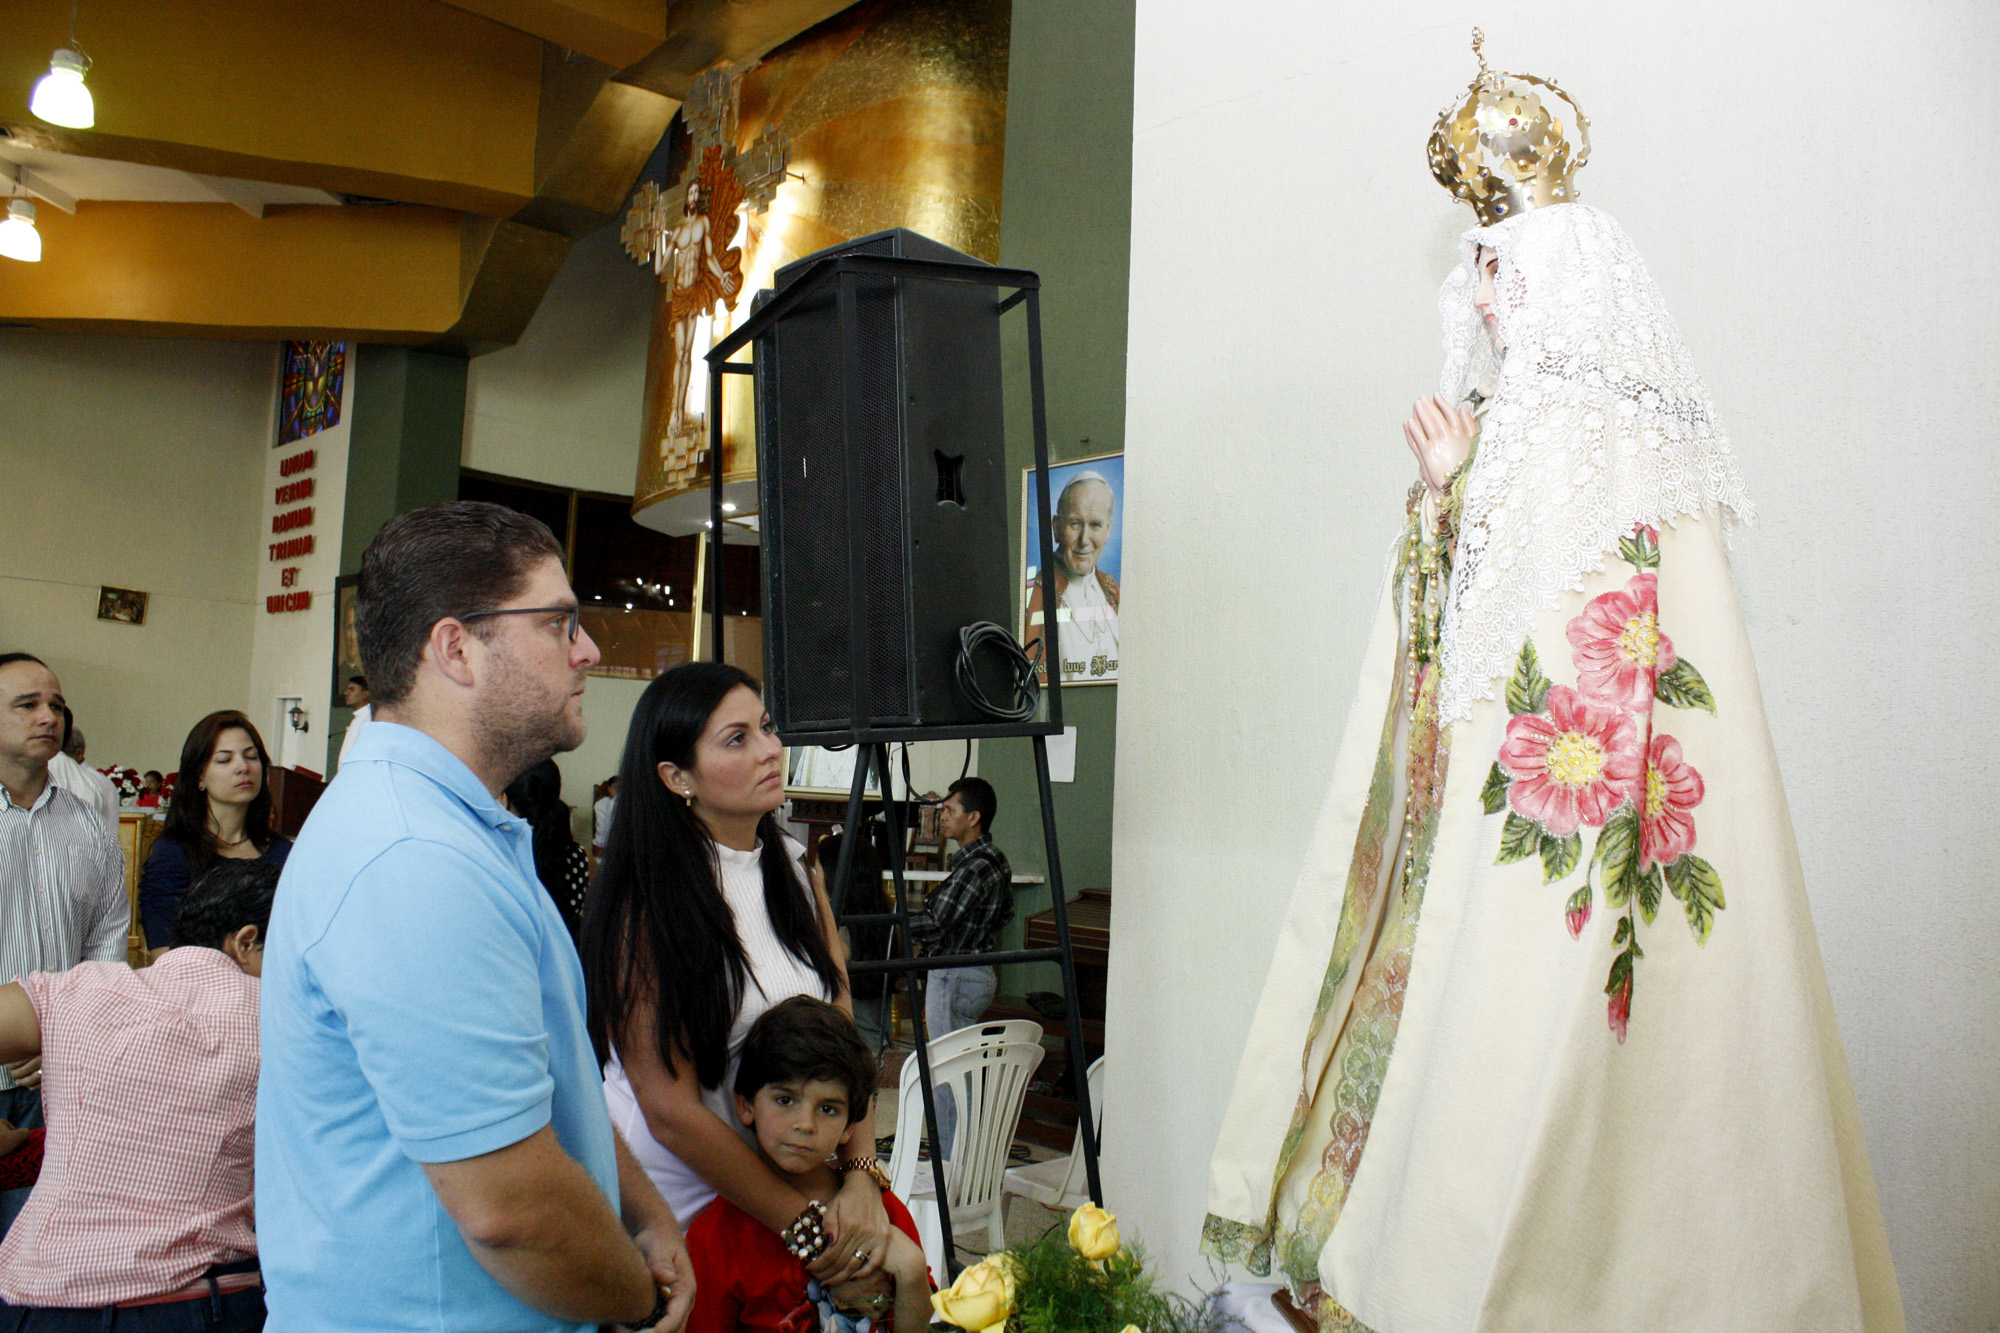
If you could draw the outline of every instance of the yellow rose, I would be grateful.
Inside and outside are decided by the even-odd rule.
[[[1116,1216],[1092,1204],[1085,1204],[1074,1212],[1068,1226],[1068,1239],[1077,1252],[1088,1260],[1100,1262],[1116,1255],[1120,1249],[1120,1237],[1116,1224]]]
[[[1003,1260],[995,1255],[965,1269],[951,1287],[932,1294],[934,1312],[950,1323],[972,1333],[1005,1333],[1005,1321],[1015,1310],[1013,1273]]]

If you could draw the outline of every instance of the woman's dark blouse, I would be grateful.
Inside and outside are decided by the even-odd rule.
[[[177,839],[162,835],[156,842],[141,872],[138,894],[140,914],[149,948],[167,947],[184,897],[192,881],[191,866],[187,848]],[[261,859],[282,868],[292,847],[289,840],[276,835]]]

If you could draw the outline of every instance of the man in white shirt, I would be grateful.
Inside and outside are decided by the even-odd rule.
[[[342,702],[354,712],[345,733],[337,759],[337,766],[345,763],[356,738],[363,726],[372,720],[371,696],[364,676],[351,676],[343,689]]]
[[[0,976],[11,978],[35,972],[63,972],[82,960],[116,961],[125,959],[131,912],[122,881],[121,858],[115,832],[72,793],[50,779],[49,765],[59,752],[64,732],[64,707],[59,680],[43,662],[27,653],[0,653]],[[21,1129],[41,1124],[39,1058],[30,1058],[0,1071],[0,1116]],[[0,1192],[0,1230],[20,1211],[28,1190]]]
[[[595,855],[601,859],[605,853],[612,821],[614,816],[619,777],[614,773],[602,786],[604,795],[595,802],[593,809],[593,850]]]
[[[65,707],[64,714],[66,730],[61,751],[49,761],[49,778],[74,794],[98,815],[116,838],[120,801],[117,790],[106,776],[85,764],[86,744],[82,730],[75,725],[73,713]]]

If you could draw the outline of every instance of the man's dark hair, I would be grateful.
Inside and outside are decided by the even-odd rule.
[[[990,836],[997,811],[997,796],[991,784],[982,778],[966,777],[954,781],[948,789],[947,795],[959,795],[963,809],[980,817],[980,834]]]
[[[366,678],[361,675],[353,675],[348,678],[348,684],[354,685],[366,690],[369,688]]]
[[[262,859],[224,859],[220,861],[187,890],[171,934],[171,945],[217,948],[245,925],[256,926],[260,943],[266,938],[275,892],[280,876],[279,868]]]
[[[393,707],[408,698],[431,630],[439,620],[492,609],[519,594],[534,566],[548,557],[560,558],[563,551],[548,527],[539,520],[495,503],[456,501],[411,510],[384,523],[364,553],[357,586],[356,634],[373,702]],[[492,633],[485,623],[473,626],[475,632]]]
[[[0,653],[0,667],[24,661],[29,662],[46,667],[47,663],[27,652],[12,652]]]
[[[65,704],[61,709],[63,720],[63,729],[59,745],[60,753],[70,754],[72,740],[75,733],[75,721],[73,711]]]
[[[743,1043],[734,1089],[739,1095],[752,1100],[760,1089],[775,1084],[820,1080],[842,1084],[848,1095],[848,1124],[856,1123],[868,1112],[877,1078],[877,1061],[850,1018],[836,1006],[811,996],[797,995],[772,1007],[753,1024]]]

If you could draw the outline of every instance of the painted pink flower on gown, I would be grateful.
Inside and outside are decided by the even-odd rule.
[[[1525,713],[1511,718],[1497,761],[1514,779],[1507,796],[1515,810],[1560,839],[1574,833],[1580,825],[1601,826],[1625,800],[1637,801],[1644,791],[1645,760],[1634,717],[1616,705],[1587,697],[1559,684],[1548,689],[1547,717]]]
[[[1699,772],[1684,760],[1680,743],[1670,735],[1658,735],[1653,740],[1648,758],[1641,826],[1641,872],[1655,864],[1670,865],[1694,848],[1697,837],[1691,810],[1702,802],[1706,791]]]
[[[1592,599],[1567,628],[1581,692],[1641,713],[1650,707],[1658,675],[1672,669],[1677,659],[1672,643],[1658,627],[1657,575],[1649,571],[1637,574],[1623,587]]]
[[[1632,1000],[1632,976],[1629,967],[1621,977],[1608,988],[1607,1017],[1609,1025],[1614,1032],[1617,1041],[1622,1044],[1626,1039]]]

